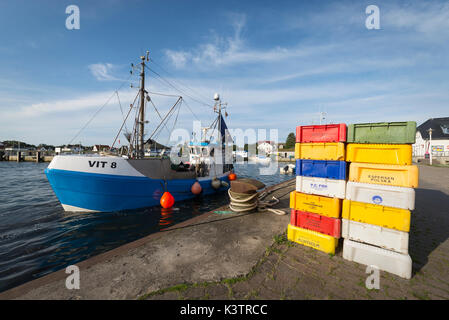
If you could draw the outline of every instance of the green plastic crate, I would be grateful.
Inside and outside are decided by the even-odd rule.
[[[369,143],[392,144],[414,144],[416,136],[416,122],[412,121],[406,122],[393,122],[371,123],[352,124],[348,125],[347,134],[347,143]]]

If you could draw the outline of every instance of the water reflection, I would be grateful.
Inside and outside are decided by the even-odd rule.
[[[159,226],[162,227],[167,227],[174,223],[173,214],[173,208],[161,208],[161,217],[159,221]]]

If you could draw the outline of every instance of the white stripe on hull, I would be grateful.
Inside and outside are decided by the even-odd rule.
[[[69,205],[63,204],[62,205],[62,206],[65,211],[72,212],[83,212],[90,213],[95,212],[99,212],[101,211],[86,209],[77,207]]]
[[[113,156],[81,156],[71,155],[63,156],[59,155],[54,157],[47,169],[55,169],[73,171],[88,173],[105,174],[136,177],[146,177],[131,166],[125,158]]]

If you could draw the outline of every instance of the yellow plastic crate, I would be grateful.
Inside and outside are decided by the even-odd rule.
[[[295,143],[295,158],[298,159],[326,160],[336,160],[345,161],[345,143]]]
[[[409,232],[410,226],[411,213],[409,210],[390,207],[353,201],[345,199],[343,202],[342,218],[355,221],[383,227],[406,232]]]
[[[333,218],[339,218],[341,212],[342,200],[337,198],[333,198],[301,193],[296,191],[290,192],[290,208],[301,211],[313,213]]]
[[[405,166],[401,165],[370,164],[360,163],[351,163],[349,171],[349,181],[367,183],[386,185],[395,186],[417,188],[418,186],[418,167],[414,165]]]
[[[408,144],[353,144],[351,143],[346,145],[346,161],[352,162],[365,163],[385,164],[402,165],[410,165],[412,162],[412,146]]]
[[[288,229],[287,236],[288,240],[322,251],[328,253],[334,254],[336,248],[338,244],[338,239],[328,235],[322,234],[318,232],[305,229],[299,227],[293,226],[289,224]]]

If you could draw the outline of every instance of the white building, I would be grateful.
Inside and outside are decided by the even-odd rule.
[[[61,147],[55,147],[55,153],[56,155],[63,154],[70,154],[79,153],[83,151],[83,148],[78,146],[68,147],[70,146],[65,146]],[[45,151],[45,147],[40,149],[44,149]]]
[[[7,154],[11,155],[15,155],[20,151],[22,155],[32,155],[31,150],[27,148],[22,148],[8,147],[4,149]]]
[[[416,138],[416,142],[412,145],[413,149],[413,155],[417,157],[424,157],[432,151],[432,156],[444,156],[449,157],[449,116],[444,118],[436,118],[430,119],[425,122],[417,127]],[[429,129],[432,129],[432,140],[430,143]]]

